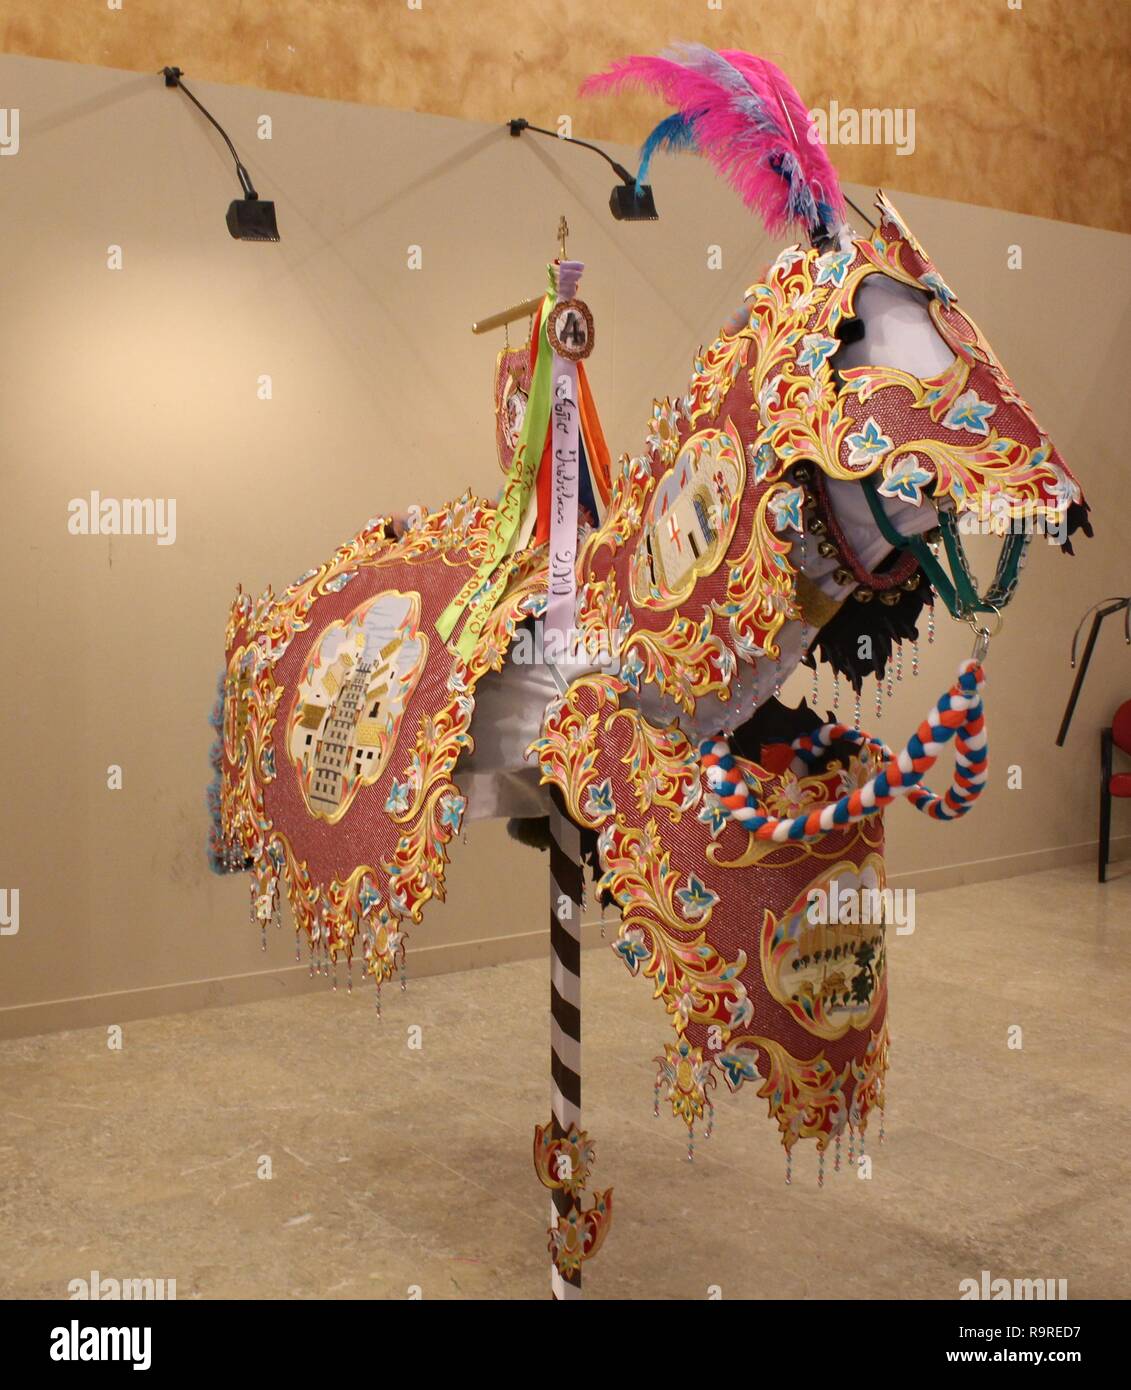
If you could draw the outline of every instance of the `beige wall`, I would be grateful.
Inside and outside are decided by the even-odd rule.
[[[583,102],[576,93],[582,78],[631,52],[656,52],[674,38],[751,51],[773,58],[787,71],[810,107],[909,108],[916,112],[916,147],[909,157],[881,145],[842,146],[837,153],[844,179],[1124,231],[1131,211],[1131,163],[1125,133],[1131,123],[1131,5],[1125,0],[524,0],[240,0],[89,0],[82,4],[0,0],[0,51],[150,72],[174,63],[196,78],[496,122],[521,114],[544,126],[569,113],[579,135],[638,143],[664,110],[648,95]]]
[[[496,341],[473,338],[470,320],[540,290],[559,213],[567,213],[599,332],[592,376],[612,447],[637,449],[653,395],[683,389],[695,346],[711,337],[774,249],[709,170],[688,159],[666,167],[659,224],[620,226],[606,212],[609,178],[592,156],[459,120],[200,84],[200,95],[230,128],[264,193],[277,199],[283,241],[275,247],[232,243],[222,218],[236,185],[219,142],[184,100],[154,77],[30,59],[1,58],[0,104],[21,108],[21,151],[0,161],[5,246],[0,275],[6,346],[0,510],[5,651],[4,798],[0,821],[0,888],[20,888],[20,934],[0,937],[0,1032],[28,1031],[300,986],[285,939],[263,957],[247,917],[245,881],[212,877],[203,857],[210,710],[233,587],[281,586],[323,557],[374,511],[496,486],[489,389]],[[1116,522],[1126,498],[1124,342],[1131,241],[1119,235],[906,195],[889,189],[1086,482],[1102,531],[1073,561],[1039,547],[991,660],[992,791],[967,823],[941,828],[899,807],[890,817],[893,872],[1008,873],[1065,853],[1094,837],[1095,729],[1128,689],[1125,647],[1108,632],[1065,751],[1052,743],[1069,680],[1067,640],[1085,606],[1129,586]],[[542,948],[545,859],[510,847],[501,823],[474,825],[453,859],[448,896],[411,935],[412,969],[448,968]],[[66,504],[95,488],[105,495],[177,498],[177,543],[69,536]],[[878,727],[891,741],[906,734],[950,678],[969,638],[947,624]],[[271,143],[252,137],[262,112],[275,118]],[[1023,790],[1004,790],[1005,767],[1022,765]],[[123,765],[124,790],[106,790],[109,764]],[[1023,247],[1024,270],[1006,270],[1006,247]],[[724,270],[707,270],[707,244],[722,246]],[[273,376],[273,400],[256,399],[259,374]],[[405,268],[409,245],[423,247],[423,270]],[[106,269],[109,245],[123,247],[124,269]]]

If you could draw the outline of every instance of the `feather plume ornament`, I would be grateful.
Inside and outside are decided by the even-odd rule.
[[[641,147],[636,182],[637,191],[646,184],[653,156],[660,151],[676,152],[697,150],[693,124],[680,112],[675,112],[658,123]]]
[[[846,217],[838,176],[821,143],[803,101],[784,73],[771,61],[731,49],[717,52],[698,43],[677,44],[657,56],[637,55],[622,60],[582,83],[582,94],[591,95],[641,86],[658,92],[677,112],[654,129],[642,149],[641,183],[653,155],[661,149],[697,150],[714,164],[773,235],[781,235],[791,223],[800,223],[812,237],[832,235]]]

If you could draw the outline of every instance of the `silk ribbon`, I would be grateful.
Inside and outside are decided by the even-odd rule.
[[[555,664],[566,663],[571,655],[571,635],[574,629],[576,590],[575,571],[578,531],[579,459],[579,408],[577,363],[555,351],[552,363],[553,402],[551,423],[552,441],[552,478],[550,500],[550,529],[548,567],[548,598],[544,637],[546,657]],[[574,299],[584,266],[578,261],[564,261],[558,268],[558,302]]]
[[[537,475],[550,422],[553,356],[546,335],[548,318],[556,299],[555,267],[548,267],[549,287],[540,309],[537,337],[537,357],[531,379],[530,393],[518,442],[488,538],[487,552],[478,568],[437,620],[437,632],[447,641],[465,610],[468,616],[455,648],[466,661],[472,655],[485,625],[506,584],[512,566],[503,563],[513,550],[535,489]]]

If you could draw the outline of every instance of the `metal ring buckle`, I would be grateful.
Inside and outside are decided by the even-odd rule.
[[[992,629],[985,624],[982,612],[968,614],[965,619],[976,635],[972,655],[979,664],[983,662],[988,652],[991,639],[999,634],[1004,624],[1004,616],[999,608],[989,603],[987,607],[996,619],[996,623]]]

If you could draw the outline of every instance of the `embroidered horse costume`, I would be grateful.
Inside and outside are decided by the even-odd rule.
[[[785,249],[712,344],[697,355],[686,393],[654,404],[643,450],[611,467],[579,359],[594,342],[594,319],[577,298],[580,265],[557,265],[527,349],[507,353],[496,395],[497,437],[507,479],[497,504],[467,494],[398,530],[379,517],[279,596],[238,594],[228,621],[220,721],[217,864],[251,872],[253,914],[266,928],[284,890],[314,960],[358,962],[378,986],[403,970],[407,933],[443,888],[449,848],[466,816],[544,817],[549,786],[589,848],[601,895],[621,912],[616,950],[630,971],[648,978],[674,1029],[658,1060],[657,1093],[690,1128],[710,1131],[717,1080],[765,1099],[789,1155],[800,1138],[855,1156],[883,1099],[888,1040],[882,808],[899,795],[939,821],[965,814],[986,782],[987,753],[981,694],[987,640],[1016,587],[1033,519],[1063,541],[1089,525],[1079,485],[944,277],[882,192],[874,229],[853,235],[837,180],[800,99],[778,68],[748,54],[684,46],[663,57],[630,59],[587,84],[592,91],[643,82],[676,108],[644,148],[695,150],[713,161],[773,231],[800,224],[808,242]],[[901,750],[776,696],[797,664],[826,664],[858,692],[865,675],[885,678],[936,599],[977,633],[976,653]],[[555,1262],[567,1269],[594,1252],[607,1223],[608,1193],[555,1227]],[[961,551],[962,518],[990,518],[1005,540],[992,584],[979,594]],[[553,1152],[571,1148],[576,1198],[592,1157],[585,1134],[537,1132],[535,1159],[545,1179]],[[952,738],[957,761],[952,787],[936,796],[921,778]],[[578,640],[570,653],[517,658],[568,627]]]

